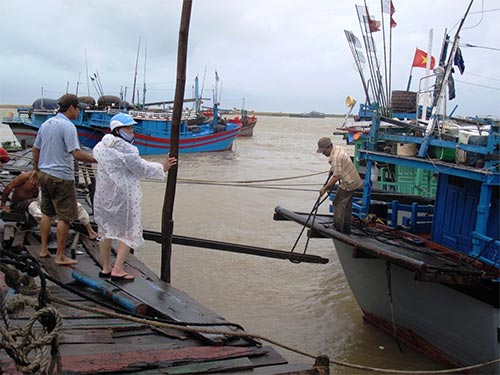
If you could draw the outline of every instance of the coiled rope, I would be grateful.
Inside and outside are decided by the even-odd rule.
[[[49,365],[51,345],[57,338],[62,325],[62,320],[58,311],[52,306],[46,306],[36,311],[23,327],[15,327],[11,325],[9,318],[9,313],[14,314],[29,306],[35,308],[38,306],[37,299],[19,294],[7,301],[2,297],[0,301],[0,313],[5,327],[0,324],[0,330],[1,338],[0,345],[15,362],[17,369],[25,374],[46,374]],[[51,330],[47,328],[47,321],[54,322],[54,326]]]
[[[16,290],[26,290],[28,286],[34,285],[34,281],[28,278],[40,277],[40,288],[35,288],[39,296],[35,298],[18,294],[7,301],[4,295],[0,294],[0,313],[3,323],[0,327],[1,340],[0,345],[14,361],[18,370],[26,374],[41,374],[52,373],[56,365],[59,374],[62,370],[62,364],[59,349],[59,340],[58,335],[62,325],[62,320],[58,311],[52,306],[47,305],[48,298],[46,286],[46,279],[39,263],[35,258],[28,254],[16,254],[1,248],[0,255],[1,270],[6,276],[6,281],[10,287]],[[33,307],[36,311],[33,316],[29,319],[24,327],[12,327],[9,318],[9,313],[15,313],[27,306]]]

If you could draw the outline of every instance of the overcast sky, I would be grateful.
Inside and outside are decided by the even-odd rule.
[[[193,0],[189,40],[186,97],[191,96],[194,79],[198,74],[205,98],[213,96],[215,69],[220,77],[219,87],[222,108],[242,107],[244,97],[246,109],[261,111],[306,112],[313,110],[330,113],[346,113],[345,98],[349,94],[360,102],[364,100],[363,90],[344,32],[346,28],[361,37],[355,6],[363,1],[339,0]],[[145,81],[147,88],[146,101],[170,100],[174,98],[177,46],[182,0],[125,0],[115,1],[93,0],[3,0],[0,27],[0,104],[30,104],[43,93],[44,97],[56,98],[68,91],[75,93],[79,79],[78,94],[99,97],[86,73],[93,75],[98,72],[104,92],[109,95],[118,95],[121,87],[127,87],[127,99],[131,99],[138,43],[141,38],[137,85],[142,90]],[[500,7],[498,0],[475,0],[461,34],[462,53],[467,67],[464,74],[454,73],[457,98],[447,104],[448,112],[458,104],[456,115],[491,115],[500,118],[500,40],[498,30]],[[454,34],[470,0],[393,0],[395,8],[394,18],[398,25],[393,30],[393,48],[392,89],[405,90],[415,49],[428,50],[429,29],[433,29],[433,55],[438,57],[445,28]],[[381,19],[380,0],[366,0],[370,13],[377,19]],[[426,69],[414,68],[411,89],[415,91]],[[382,32],[373,33],[379,53],[383,51]],[[487,48],[465,47],[465,43]]]

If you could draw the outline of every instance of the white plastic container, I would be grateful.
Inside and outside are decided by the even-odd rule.
[[[415,156],[416,152],[416,144],[412,143],[398,143],[397,146],[397,155],[406,156]]]

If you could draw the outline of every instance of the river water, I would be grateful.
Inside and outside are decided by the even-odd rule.
[[[442,367],[404,346],[401,353],[395,340],[373,327],[363,322],[361,312],[349,288],[336,255],[332,240],[327,239],[311,239],[306,252],[329,258],[328,264],[295,264],[287,261],[233,253],[174,245],[172,255],[172,285],[187,293],[228,320],[240,324],[249,332],[259,334],[313,355],[326,354],[332,359],[368,366],[412,370],[442,369]],[[174,234],[290,251],[299,235],[302,227],[291,222],[273,221],[274,207],[281,206],[297,211],[310,212],[318,196],[318,191],[327,176],[328,164],[324,155],[315,153],[317,140],[323,136],[331,136],[335,143],[344,144],[340,137],[331,135],[344,119],[332,118],[318,119],[260,116],[253,137],[237,139],[232,151],[215,153],[181,154],[179,160],[178,182],[174,205]],[[143,223],[145,229],[160,231],[165,183],[143,181]],[[147,242],[134,253],[158,274],[160,271],[161,249],[159,244]],[[306,357],[277,347],[276,349],[292,362],[313,362]],[[369,373],[332,365],[331,374],[358,374]],[[295,250],[300,252],[304,251],[306,239],[303,234]],[[328,213],[328,201],[318,211]],[[153,156],[149,160],[161,160],[161,156]]]

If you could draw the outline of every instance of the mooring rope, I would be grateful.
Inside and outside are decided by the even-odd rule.
[[[57,310],[47,304],[48,300],[45,275],[41,270],[41,265],[34,257],[28,254],[17,254],[0,247],[0,255],[1,270],[4,274],[7,285],[17,291],[24,290],[29,286],[34,285],[34,281],[29,279],[36,277],[40,277],[40,287],[34,286],[31,294],[38,293],[38,298],[33,298],[18,294],[6,304],[4,295],[0,294],[1,313],[5,328],[0,325],[1,336],[0,347],[5,347],[8,354],[14,359],[17,368],[27,374],[39,374],[52,373],[56,365],[59,374],[62,366],[59,348],[59,338],[58,333],[62,324],[62,320]],[[8,313],[17,311],[27,305],[35,308],[36,312],[30,319],[24,328],[11,328]],[[38,320],[42,328],[34,326]],[[35,357],[30,353],[35,351]],[[50,344],[50,357],[49,352],[48,344]],[[51,359],[48,369],[49,358]]]
[[[58,337],[59,332],[62,326],[62,320],[60,314],[54,307],[49,305],[35,311],[33,315],[23,327],[12,326],[9,319],[9,313],[13,314],[22,310],[26,305],[36,309],[38,305],[37,299],[18,294],[6,301],[4,297],[0,298],[0,312],[4,326],[0,324],[0,330],[1,338],[0,345],[14,361],[18,370],[26,374],[46,374],[49,365],[51,345]],[[55,324],[51,330],[47,329],[47,320]],[[38,322],[41,327],[35,324]]]
[[[264,341],[292,352],[314,359],[318,358],[318,356],[287,345],[261,335],[244,332],[232,332],[210,329],[185,327],[167,323],[153,321],[146,319],[138,318],[127,315],[78,304],[57,297],[49,296],[50,300],[55,303],[97,314],[109,316],[115,318],[122,319],[149,326],[179,330],[187,332],[196,333],[212,334],[254,339]],[[333,359],[329,359],[329,364],[380,373],[391,374],[426,375],[433,374],[450,374],[458,372],[468,371],[487,366],[496,363],[500,363],[500,358],[482,363],[464,367],[441,370],[418,370],[414,371],[408,370],[399,370],[373,367],[355,364]]]

